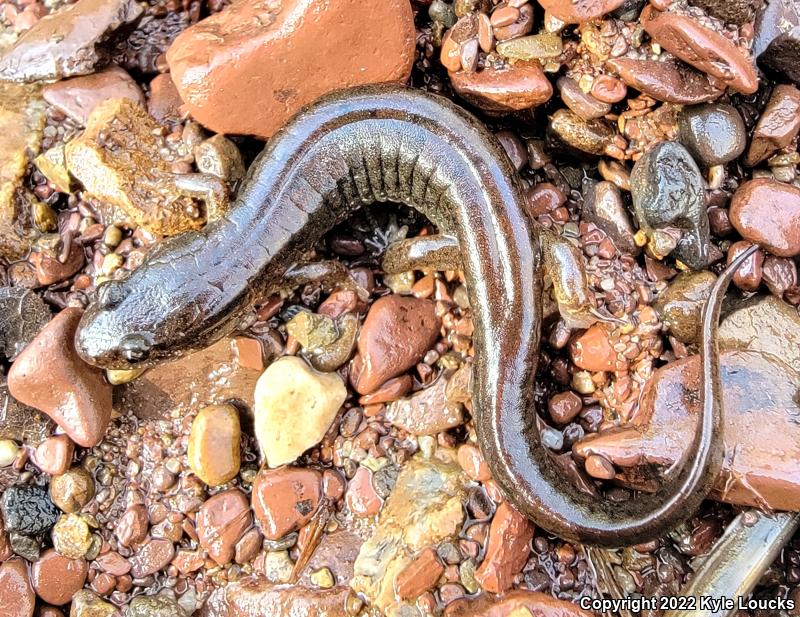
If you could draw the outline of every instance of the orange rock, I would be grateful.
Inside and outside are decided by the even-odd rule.
[[[3,608],[3,615],[10,617],[33,617],[35,602],[35,596],[29,578],[27,564],[22,558],[14,557],[0,565],[0,604]]]
[[[264,536],[270,540],[276,540],[308,523],[316,512],[322,497],[322,476],[317,470],[295,467],[282,467],[275,470],[264,468],[259,472],[253,484],[252,499],[252,507],[259,522]]]
[[[505,501],[497,507],[489,532],[488,545],[485,558],[475,573],[475,578],[485,591],[493,593],[502,593],[511,588],[515,575],[522,570],[530,553],[530,544],[535,529],[532,523]]]
[[[166,53],[172,79],[193,117],[209,128],[220,133],[248,134],[267,139],[303,106],[328,92],[357,85],[405,80],[409,77],[415,54],[416,36],[410,2],[403,0],[249,0],[235,3],[182,32]]]
[[[47,549],[33,565],[31,571],[31,582],[38,596],[46,602],[58,606],[68,603],[76,592],[82,588],[86,580],[88,572],[88,567],[85,559],[69,559],[60,555],[53,549]]]
[[[8,388],[14,398],[49,415],[75,443],[85,447],[91,447],[101,442],[111,418],[112,404],[112,388],[104,379],[102,371],[87,364],[80,359],[74,347],[73,341],[82,311],[76,308],[67,308],[54,317],[16,359],[8,373]]]
[[[649,35],[665,49],[687,63],[701,71],[719,79],[735,90],[744,94],[754,94],[758,88],[758,78],[753,64],[749,57],[731,41],[720,34],[703,26],[691,18],[680,14],[655,11],[651,5],[647,5],[641,12],[641,23]]]
[[[246,495],[237,489],[230,489],[221,493],[216,494],[204,502],[197,515],[196,528],[201,547],[208,551],[210,557],[222,566],[231,561],[234,557],[235,545],[252,524],[252,516]]]
[[[591,371],[614,371],[617,355],[610,342],[608,329],[599,324],[592,326],[570,344],[570,354],[574,363],[580,368]]]
[[[445,569],[438,559],[436,552],[433,547],[427,547],[395,578],[395,589],[401,600],[413,600],[433,587],[437,582]]]
[[[488,68],[478,72],[468,73],[464,71],[450,74],[451,83],[458,94],[468,102],[486,111],[503,113],[531,108],[542,104],[549,100],[553,93],[552,85],[537,62],[518,62],[511,66],[498,70]]]

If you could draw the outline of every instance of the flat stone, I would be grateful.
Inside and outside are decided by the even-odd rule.
[[[17,356],[34,338],[43,327],[50,321],[51,315],[50,310],[36,293],[21,287],[0,287],[0,358],[13,361]]]
[[[294,615],[306,617],[350,617],[345,608],[349,589],[340,585],[327,590],[311,589],[297,585],[275,585],[262,578],[252,577],[226,585],[214,591],[199,613],[199,617],[217,617],[223,615],[230,617],[254,617],[258,615]]]
[[[752,351],[724,351],[720,357],[724,398],[723,437],[725,452],[723,468],[714,485],[712,498],[729,503],[779,510],[796,510],[800,501],[800,477],[796,464],[800,451],[800,425],[795,421],[800,410],[796,397],[800,383],[800,373],[774,356]],[[633,425],[588,436],[573,447],[573,452],[581,458],[597,453],[624,469],[616,475],[616,480],[643,490],[654,490],[661,481],[650,474],[643,475],[627,469],[640,464],[652,464],[666,469],[683,457],[695,431],[700,407],[699,396],[700,356],[691,356],[658,369],[643,391],[640,410]]]
[[[167,51],[167,58],[175,84],[193,117],[216,133],[247,134],[267,139],[303,106],[331,91],[362,84],[405,81],[409,77],[415,54],[415,32],[411,7],[405,0],[288,0],[277,3],[272,0],[258,0],[251,2],[235,3],[182,32]],[[249,85],[259,83],[259,94],[255,97]]]
[[[147,509],[143,504],[134,504],[126,509],[116,524],[115,530],[115,534],[120,543],[124,546],[128,547],[135,546],[142,542],[146,538],[149,526],[149,519]]]
[[[196,521],[196,528],[200,544],[219,565],[224,565],[233,560],[236,544],[245,532],[251,526],[253,521],[249,502],[246,495],[237,489],[231,489],[214,495],[204,502],[197,514]]]
[[[623,4],[623,0],[539,0],[539,3],[547,12],[568,24],[575,24],[593,20],[598,18],[617,9]]]
[[[198,207],[190,196],[178,189],[170,166],[172,162],[161,128],[142,106],[125,97],[105,101],[95,106],[88,120],[83,134],[66,145],[65,153],[68,170],[83,184],[87,194],[120,208],[133,221],[154,234],[171,235],[202,227],[207,220],[206,209]]]
[[[649,4],[642,10],[641,22],[648,34],[666,50],[700,71],[716,77],[733,89],[743,94],[754,94],[758,88],[758,79],[754,66],[744,52],[728,39],[687,16],[669,12],[659,13]]]
[[[438,559],[436,551],[433,547],[427,547],[396,577],[396,590],[401,600],[413,600],[435,586],[439,578],[444,572],[445,568]]]
[[[602,102],[591,95],[583,92],[578,83],[573,79],[565,76],[557,79],[557,85],[563,102],[575,113],[585,120],[589,120],[602,117],[611,111],[611,106],[607,103]]]
[[[47,549],[33,565],[31,571],[32,584],[38,596],[45,602],[58,606],[66,604],[72,600],[74,595],[82,588],[86,580],[88,572],[88,566],[84,559],[70,559],[58,554],[54,549]]]
[[[361,394],[367,394],[375,390],[389,379],[397,376],[414,366],[433,345],[438,338],[441,325],[435,311],[435,303],[426,299],[401,296],[393,294],[376,300],[371,307],[361,328],[358,338],[358,349],[361,359],[361,368],[355,380],[355,389]]]
[[[570,346],[570,354],[573,361],[579,368],[591,371],[615,371],[617,355],[612,346],[608,328],[599,324],[595,324],[588,329],[573,341]]]
[[[113,65],[101,71],[90,75],[75,77],[44,86],[42,93],[45,100],[81,125],[85,125],[93,109],[100,103],[108,99],[125,98],[144,106],[145,100],[144,95],[141,89],[125,70]]]
[[[307,524],[315,514],[322,497],[321,475],[317,470],[293,467],[283,467],[273,470],[264,468],[259,472],[253,485],[252,498],[252,507],[265,537],[270,540],[277,540]]]
[[[605,65],[618,74],[627,85],[659,101],[684,105],[693,105],[713,100],[721,96],[722,90],[713,85],[704,73],[695,70],[681,62],[674,59],[660,60],[621,57],[608,59]]]
[[[67,435],[57,435],[45,439],[36,449],[34,455],[34,462],[42,471],[53,476],[64,474],[69,468],[74,450],[74,445]]]
[[[0,56],[0,79],[15,81],[53,80],[71,76],[89,74],[104,56],[98,45],[106,40],[109,34],[121,26],[135,21],[143,13],[143,8],[133,0],[80,0],[74,4],[66,6],[41,19]]]
[[[477,72],[461,71],[449,74],[453,89],[467,102],[485,111],[493,113],[505,113],[532,108],[547,102],[553,94],[552,85],[545,75],[539,63],[519,61],[505,68],[497,69],[489,67]]]
[[[475,578],[484,590],[493,593],[501,593],[510,589],[515,575],[520,572],[527,561],[530,551],[530,543],[533,537],[535,527],[530,521],[505,501],[498,506],[490,527],[486,554],[482,563],[475,573]]]
[[[381,512],[374,533],[363,543],[354,566],[354,575],[350,583],[353,590],[365,596],[375,608],[383,611],[399,601],[393,586],[397,577],[425,547],[454,538],[460,530],[464,515],[461,502],[465,499],[467,478],[455,461],[443,455],[441,459],[425,459],[417,455],[402,468],[396,483]]]
[[[172,560],[175,555],[175,548],[173,544],[169,539],[152,539],[143,544],[139,548],[129,560],[131,564],[131,575],[135,578],[141,578],[155,573],[165,568]]]
[[[48,250],[36,250],[31,253],[28,260],[35,268],[37,282],[39,286],[47,286],[65,281],[80,271],[85,262],[84,248],[77,243],[72,243],[63,263],[57,254]]]
[[[241,430],[238,410],[233,405],[212,405],[201,409],[193,421],[189,440],[187,456],[191,469],[202,481],[210,486],[216,486],[232,480],[239,472],[241,461],[240,448]]]
[[[371,471],[365,467],[360,466],[353,477],[348,484],[345,499],[349,509],[354,515],[361,517],[369,517],[377,515],[381,508],[383,501],[377,493],[373,485],[373,475]]]
[[[6,617],[33,617],[35,605],[35,595],[29,579],[27,563],[22,559],[15,557],[3,562],[0,566],[0,606],[3,606]]]
[[[150,83],[150,93],[147,102],[147,111],[161,124],[167,126],[172,125],[176,125],[180,122],[182,101],[173,81],[169,73],[163,73],[156,76]]]
[[[581,214],[582,218],[594,224],[608,235],[614,244],[620,251],[634,255],[638,255],[641,251],[635,240],[635,230],[628,210],[623,201],[619,188],[610,181],[602,181],[593,184],[584,191],[584,204]]]
[[[771,179],[761,178],[742,183],[732,197],[729,212],[730,221],[744,238],[760,245],[772,254],[783,257],[792,257],[800,254],[800,188]]]
[[[16,190],[20,187],[30,159],[38,154],[44,126],[46,105],[41,97],[41,88],[37,85],[30,86],[0,82],[0,255],[12,261],[24,256],[30,247],[32,236],[30,225],[25,223],[23,213],[19,211],[15,196]]]
[[[745,159],[746,165],[753,166],[770,157],[776,150],[787,147],[800,132],[800,90],[792,85],[779,84],[774,88],[767,104],[759,118],[752,135],[750,146]]]
[[[11,395],[24,404],[36,408],[50,416],[74,442],[85,447],[92,447],[100,442],[111,419],[111,386],[105,382],[102,371],[88,365],[79,358],[73,342],[82,311],[76,308],[66,308],[53,318],[19,356],[12,366],[8,376],[8,387]]]
[[[293,461],[305,451],[318,443],[326,433],[347,396],[347,389],[341,377],[336,373],[322,373],[311,368],[301,357],[284,356],[272,363],[259,378],[255,392],[255,433],[268,466],[273,468]]]
[[[385,417],[388,422],[414,435],[432,435],[459,426],[465,422],[462,404],[449,401],[446,391],[448,379],[442,376],[434,383],[410,396],[391,402],[386,409]]]
[[[614,136],[614,130],[606,121],[599,119],[585,119],[570,109],[559,109],[551,117],[549,127],[557,136],[563,142],[579,151],[598,156],[603,155]]]

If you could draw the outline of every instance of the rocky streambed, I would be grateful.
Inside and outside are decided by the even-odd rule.
[[[147,0],[4,0],[0,14],[0,612],[11,617],[264,617],[585,616],[585,601],[618,597],[659,598],[681,594],[738,513],[800,510],[800,287],[796,270],[800,246],[800,71],[800,4],[795,0],[589,0],[578,3],[555,0]],[[472,403],[476,322],[464,276],[453,264],[388,272],[382,259],[404,241],[437,234],[433,224],[403,205],[362,209],[307,249],[303,276],[257,298],[228,334],[213,345],[145,369],[103,369],[85,362],[74,339],[84,310],[173,236],[200,231],[234,208],[248,168],[268,141],[301,108],[335,89],[392,81],[449,98],[491,129],[521,181],[526,214],[554,250],[545,257],[542,341],[534,390],[535,425],[561,476],[598,500],[627,501],[659,489],[669,468],[688,455],[699,412],[701,309],[721,271],[754,243],[760,248],[736,271],[718,336],[724,404],[721,436],[725,457],[707,501],[681,525],[660,539],[611,551],[565,541],[532,524],[507,501],[478,446]],[[752,598],[800,601],[800,536],[787,541],[769,567],[756,570]],[[798,607],[741,609],[752,616],[800,615]],[[177,279],[163,281],[166,299],[177,289]]]

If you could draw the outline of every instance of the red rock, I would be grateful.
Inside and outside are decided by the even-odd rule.
[[[175,555],[175,548],[173,544],[170,540],[162,539],[151,539],[141,546],[129,560],[131,564],[131,575],[135,578],[141,578],[157,572],[165,568],[172,560]]]
[[[514,576],[521,571],[527,560],[530,550],[530,543],[534,534],[534,525],[505,501],[498,506],[490,527],[486,554],[482,563],[475,573],[475,578],[485,591],[493,593],[501,593],[508,590],[512,586]]]
[[[340,473],[333,469],[326,469],[323,473],[322,484],[324,496],[333,502],[337,502],[344,495],[345,487],[345,481]]]
[[[457,452],[457,459],[460,465],[470,479],[474,481],[483,482],[487,481],[491,479],[491,474],[487,465],[478,447],[472,444],[467,443],[460,446]]]
[[[336,290],[332,293],[322,302],[317,311],[318,313],[335,319],[346,313],[351,313],[355,311],[359,303],[359,299],[357,293],[351,289]]]
[[[35,267],[38,284],[41,286],[46,286],[64,281],[68,279],[79,271],[84,266],[84,253],[82,247],[76,243],[71,245],[66,259],[63,263],[56,258],[45,251],[37,251],[30,254],[29,260]]]
[[[235,355],[240,366],[244,368],[255,370],[260,372],[264,370],[265,366],[263,355],[263,347],[261,341],[248,337],[238,337],[233,340],[233,346]]]
[[[800,254],[800,188],[771,179],[759,178],[741,184],[732,197],[729,211],[730,221],[744,238],[760,245],[775,256],[792,257]]]
[[[116,583],[116,579],[111,575],[102,571],[91,581],[91,588],[99,595],[106,595],[110,593],[114,590]]]
[[[569,24],[574,24],[581,23],[595,19],[613,11],[622,5],[625,0],[538,0],[538,3],[548,12],[563,21]]]
[[[600,324],[594,324],[570,344],[570,354],[574,363],[580,368],[591,371],[614,371],[617,355],[611,344],[608,330]]]
[[[413,379],[410,375],[406,374],[396,378],[390,379],[382,384],[379,388],[370,394],[360,397],[359,402],[362,405],[369,405],[392,402],[401,398],[413,389]]]
[[[380,510],[383,502],[374,489],[372,482],[372,472],[365,467],[359,467],[354,476],[349,482],[345,498],[347,504],[349,508],[355,515],[364,517],[375,516]]]
[[[627,85],[660,101],[685,105],[691,105],[714,100],[722,94],[722,90],[711,83],[705,74],[699,72],[674,59],[665,61],[622,57],[609,59],[606,63],[607,67],[616,72]]]
[[[318,508],[322,495],[321,483],[322,475],[317,470],[293,467],[284,467],[272,470],[264,468],[260,470],[253,484],[252,499],[252,506],[261,527],[262,532],[267,539],[274,540],[280,539],[288,533],[295,531],[309,522]]]
[[[171,125],[178,124],[181,119],[181,107],[183,102],[169,73],[157,75],[150,83],[150,92],[147,102],[147,109],[151,116],[157,120],[161,125]]]
[[[580,397],[572,391],[567,391],[555,395],[548,401],[548,409],[551,417],[557,424],[566,424],[570,422],[579,414],[583,407],[583,403]]]
[[[459,600],[447,606],[444,615],[448,617],[575,617],[592,617],[593,613],[582,610],[574,603],[557,599],[548,594],[525,590],[515,590],[498,597],[484,594],[476,598]]]
[[[199,570],[204,566],[205,562],[204,552],[199,550],[195,551],[184,549],[179,549],[177,552],[175,557],[172,562],[181,574],[185,575]]]
[[[764,110],[759,118],[753,133],[751,144],[745,159],[746,165],[753,166],[769,157],[777,150],[788,146],[800,131],[800,89],[790,85],[780,84],[775,87]]]
[[[504,41],[529,34],[533,30],[534,14],[533,6],[529,4],[525,4],[518,9],[514,9],[518,12],[513,21],[506,20],[502,25],[493,26],[493,33],[495,38],[499,41]],[[493,18],[497,11],[492,14]]]
[[[243,535],[236,544],[234,552],[235,556],[234,559],[237,564],[246,564],[252,561],[261,550],[263,542],[263,537],[257,528],[252,528]]]
[[[251,578],[227,585],[215,591],[198,613],[199,617],[215,617],[221,615],[228,617],[252,617],[264,615],[277,616],[327,617],[350,617],[345,607],[347,598],[350,592],[347,586],[337,586],[327,590],[311,589],[297,585],[272,585],[262,578]]]
[[[125,70],[115,65],[111,66],[99,72],[84,76],[76,77],[46,85],[41,93],[46,101],[80,124],[85,125],[90,113],[98,103],[114,98],[126,98],[143,105],[145,101],[143,93],[138,85]]]
[[[112,388],[104,379],[103,372],[87,364],[80,359],[74,347],[74,337],[82,311],[76,308],[67,308],[55,316],[23,351],[12,365],[8,375],[8,388],[14,398],[49,415],[75,443],[85,447],[91,447],[101,442],[111,418],[112,402]]]
[[[623,82],[613,76],[602,74],[594,79],[591,89],[591,94],[597,99],[603,102],[611,104],[619,102],[625,98],[627,94],[627,87]]]
[[[747,258],[739,267],[734,275],[732,280],[736,286],[745,291],[755,291],[760,287],[763,270],[764,254],[762,250],[757,250],[754,254]],[[753,245],[746,241],[740,241],[735,243],[730,246],[727,256],[727,264],[730,265],[740,253],[745,251]]]
[[[42,471],[53,476],[64,474],[69,469],[73,454],[74,448],[73,442],[65,435],[57,435],[45,439],[36,449],[34,455],[34,462]]]
[[[15,557],[0,564],[0,607],[3,607],[3,617],[33,617],[35,602],[35,595],[29,579],[27,564],[23,559]]]
[[[33,565],[31,571],[31,581],[36,594],[44,601],[50,604],[60,606],[70,602],[74,594],[82,588],[86,580],[88,569],[85,559],[69,559],[60,555],[53,549],[47,549]]]
[[[5,523],[3,519],[2,513],[0,513],[0,562],[3,562],[12,557],[14,553],[13,552],[8,535],[5,529]]]
[[[130,547],[138,544],[144,540],[147,534],[149,523],[149,518],[146,507],[142,504],[136,504],[129,507],[123,514],[116,526],[115,531],[117,538],[122,545]]]
[[[692,18],[675,13],[660,13],[648,5],[642,11],[640,19],[645,31],[665,49],[697,69],[717,78],[742,94],[754,94],[758,88],[758,77],[752,62],[734,43],[720,34],[703,26]]]
[[[118,553],[110,550],[109,552],[99,555],[94,562],[105,572],[113,576],[121,576],[129,573],[131,569],[131,565],[129,561]]]
[[[616,474],[613,464],[604,457],[594,454],[587,457],[584,466],[586,471],[591,477],[606,480],[610,480],[614,478]]]
[[[429,300],[410,297],[405,297],[393,294],[379,299],[371,306],[358,337],[358,350],[362,359],[362,368],[355,384],[355,389],[361,394],[371,393],[389,379],[399,375],[415,365],[433,345],[439,337],[440,321],[436,314],[435,303]]]
[[[434,547],[426,547],[403,571],[398,574],[395,580],[395,589],[400,599],[405,600],[413,600],[434,587],[445,569],[439,560]]]
[[[247,134],[268,138],[304,105],[331,91],[361,84],[404,81],[409,77],[415,55],[416,36],[411,7],[407,0],[288,0],[281,2],[255,0],[230,4],[221,12],[205,19],[181,33],[166,53],[174,83],[193,117],[212,130],[222,133]],[[257,83],[258,95],[252,89]]]
[[[196,529],[200,544],[219,565],[224,565],[233,559],[236,544],[245,532],[253,523],[252,517],[246,495],[237,489],[231,489],[226,491],[216,494],[203,503],[196,517]]]
[[[547,102],[553,94],[553,88],[538,63],[528,62],[517,62],[513,65],[502,69],[487,68],[481,71],[469,73],[464,71],[450,73],[451,84],[458,94],[468,102],[486,111],[503,113],[532,108]]]
[[[772,355],[749,351],[723,351],[720,356],[724,401],[723,428],[722,432],[725,452],[723,468],[714,485],[713,498],[730,503],[779,510],[796,510],[800,497],[800,476],[796,462],[800,456],[800,426],[796,421],[798,410],[796,394],[800,385],[800,376]],[[619,469],[615,480],[642,490],[654,491],[661,483],[643,479],[642,474],[625,469],[642,463],[667,468],[683,458],[694,434],[699,410],[699,356],[692,356],[659,368],[647,383],[641,397],[640,410],[632,425],[588,436],[573,446],[573,453],[581,458],[597,453],[613,462]]]

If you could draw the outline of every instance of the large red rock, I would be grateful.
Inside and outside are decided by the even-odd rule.
[[[49,415],[75,443],[85,447],[96,446],[101,440],[111,419],[112,403],[112,388],[104,379],[102,371],[83,362],[76,352],[73,341],[82,311],[76,308],[67,308],[54,317],[16,359],[8,373],[8,389],[14,398]]]
[[[533,537],[535,527],[531,522],[506,502],[502,502],[498,507],[491,524],[485,558],[475,573],[475,579],[485,590],[494,593],[502,593],[511,588],[515,575],[522,570],[530,553],[530,543]]]
[[[32,566],[31,575],[32,584],[38,596],[47,603],[60,606],[69,602],[77,591],[82,588],[86,580],[88,572],[88,565],[84,559],[69,559],[59,554],[53,549],[47,549]]]
[[[292,467],[284,467],[273,470],[264,468],[259,472],[253,485],[252,498],[252,507],[259,522],[263,533],[267,539],[276,540],[308,523],[314,515],[322,498],[322,474],[312,469]]]
[[[0,565],[0,606],[7,617],[33,617],[35,602],[35,595],[30,583],[27,565],[23,559],[15,557]]]
[[[800,90],[792,85],[780,84],[775,87],[767,104],[755,127],[749,151],[746,156],[745,162],[748,166],[753,166],[766,159],[779,149],[788,146],[800,131]]]
[[[415,54],[415,30],[410,2],[402,0],[241,0],[181,33],[167,52],[167,58],[176,87],[194,118],[215,132],[253,135],[268,138],[304,105],[331,91],[362,84],[403,81],[409,77]]]
[[[744,238],[760,245],[774,255],[785,257],[792,257],[800,254],[800,188],[771,179],[760,178],[743,183],[732,196],[729,214],[731,222]]]

